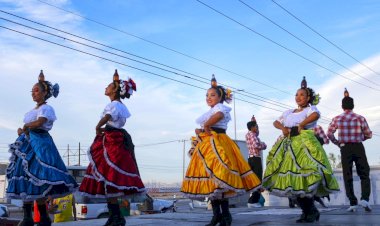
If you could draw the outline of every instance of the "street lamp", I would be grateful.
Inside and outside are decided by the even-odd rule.
[[[234,113],[234,138],[236,141],[236,114],[235,99],[235,93],[240,92],[245,90],[242,89],[236,89],[238,90],[233,90],[233,97]]]

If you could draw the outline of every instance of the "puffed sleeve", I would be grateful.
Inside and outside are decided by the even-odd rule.
[[[42,117],[47,119],[48,121],[52,122],[56,120],[57,119],[55,113],[54,109],[50,106],[45,104],[45,105],[40,106],[38,110],[37,117],[38,118]]]
[[[311,105],[307,113],[307,117],[308,116],[315,112],[319,114],[317,115],[320,115],[320,112],[315,105]]]
[[[284,112],[283,113],[277,120],[278,121],[282,124],[284,124],[284,122],[286,118],[293,110],[291,109],[289,110],[288,110]]]
[[[220,103],[219,103],[213,107],[212,114],[214,114],[218,112],[222,112],[225,117],[229,115],[229,113],[231,110],[231,108],[224,105]]]
[[[129,118],[131,115],[131,114],[128,109],[124,104],[120,113],[120,116],[125,118]]]
[[[110,115],[113,120],[117,120],[119,115],[118,111],[117,106],[114,102],[112,102],[108,104],[105,108],[103,112],[103,116],[107,115],[108,114]]]

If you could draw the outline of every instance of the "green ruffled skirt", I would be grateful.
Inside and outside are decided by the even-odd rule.
[[[274,195],[281,196],[304,196],[311,197],[315,195],[321,197],[339,191],[339,185],[335,177],[327,156],[323,148],[315,136],[313,130],[302,130],[300,135],[292,137],[286,137],[277,141],[270,151],[266,161],[266,167],[263,182],[263,186]]]

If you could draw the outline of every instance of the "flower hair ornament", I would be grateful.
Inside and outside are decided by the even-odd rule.
[[[225,89],[226,93],[225,96],[225,101],[229,104],[232,102],[233,98],[232,90],[227,88]]]
[[[321,98],[319,93],[317,94],[316,94],[314,99],[311,104],[314,105],[320,104],[319,103]]]
[[[130,78],[127,79],[129,80],[120,80],[119,77],[117,70],[116,69],[113,78],[113,79],[119,87],[120,88],[120,92],[119,93],[121,98],[123,98],[127,97],[128,98],[132,95],[133,91],[136,91],[136,83]]]
[[[317,105],[320,101],[321,98],[319,93],[317,94],[315,94],[314,90],[308,87],[307,86],[307,82],[305,76],[303,76],[303,78],[301,82],[301,89],[302,89],[306,90],[307,94],[311,99],[312,101],[309,103],[312,105]]]
[[[222,86],[218,86],[217,82],[215,78],[215,77],[214,73],[212,76],[211,83],[211,87],[216,89],[220,91],[218,92],[221,94],[223,101],[227,102],[229,105],[231,102],[233,97],[232,90],[228,89],[229,88],[225,88]]]
[[[45,97],[45,100],[49,99],[52,96],[56,98],[58,96],[59,92],[59,88],[60,88],[58,84],[57,83],[53,85],[52,84],[51,82],[47,81],[45,81],[45,77],[43,73],[43,70],[41,70],[39,75],[38,78],[38,82],[42,85],[44,86],[44,90],[48,92],[47,93]]]

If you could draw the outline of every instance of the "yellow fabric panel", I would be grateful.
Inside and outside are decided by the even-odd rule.
[[[232,197],[259,188],[261,183],[257,176],[251,171],[250,167],[245,159],[242,155],[237,145],[225,134],[218,134],[213,131],[211,136],[204,133],[199,134],[200,141],[195,148],[192,156],[183,182],[181,191],[191,197],[199,197],[214,196],[219,198],[224,197]]]

